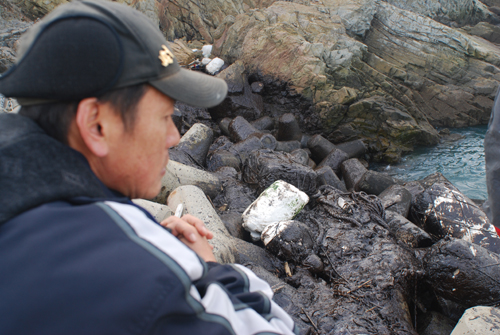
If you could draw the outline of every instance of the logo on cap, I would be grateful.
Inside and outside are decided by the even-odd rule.
[[[162,45],[163,50],[160,50],[158,59],[159,58],[161,60],[162,64],[162,66],[166,67],[170,64],[172,64],[174,60],[174,56],[168,49],[165,45]]]

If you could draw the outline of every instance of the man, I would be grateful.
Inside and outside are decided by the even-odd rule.
[[[0,334],[293,334],[294,326],[292,319],[272,301],[272,289],[242,265],[217,265],[207,240],[211,235],[201,221],[191,216],[173,217],[164,222],[169,230],[163,228],[144,210],[131,202],[130,198],[151,198],[159,192],[168,159],[168,148],[179,143],[179,134],[171,118],[175,99],[201,107],[212,107],[224,99],[228,87],[222,80],[181,69],[161,33],[141,14],[128,7],[111,2],[83,1],[60,6],[30,29],[21,40],[17,64],[0,78],[0,94],[17,98],[22,106],[20,114],[0,114]]]
[[[486,178],[488,194],[488,199],[484,205],[487,215],[494,226],[498,234],[500,235],[500,114],[500,89],[496,96],[490,119],[487,132],[484,139],[485,157]]]

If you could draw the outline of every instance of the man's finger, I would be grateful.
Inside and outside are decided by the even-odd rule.
[[[197,230],[193,225],[180,218],[172,216],[160,222],[162,225],[171,229],[174,236],[184,236],[188,240],[193,243],[197,240],[196,234]]]
[[[208,239],[212,239],[213,237],[213,233],[207,229],[203,221],[189,214],[187,214],[182,217],[183,221],[184,220],[196,227],[197,230],[200,235],[205,237]]]

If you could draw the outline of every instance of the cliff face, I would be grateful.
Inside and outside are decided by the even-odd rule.
[[[487,123],[500,77],[500,50],[495,43],[500,37],[500,32],[494,24],[498,21],[494,0],[488,7],[477,0],[447,1],[443,0],[407,1],[354,0],[288,1],[256,0],[218,0],[201,2],[189,0],[119,0],[146,13],[163,31],[169,41],[175,38],[202,39],[207,44],[213,44],[214,54],[230,64],[240,60],[248,82],[260,81],[266,85],[260,93],[262,106],[257,114],[278,116],[287,112],[294,112],[303,127],[310,131],[320,132],[334,142],[341,142],[359,138],[365,139],[377,159],[396,162],[402,153],[411,149],[415,145],[432,145],[438,142],[438,134],[433,127],[461,127]],[[17,3],[25,15],[31,18],[40,17],[65,0],[22,0]],[[6,55],[3,62],[12,63]],[[464,24],[477,24],[471,28]],[[463,29],[451,28],[463,25]]]

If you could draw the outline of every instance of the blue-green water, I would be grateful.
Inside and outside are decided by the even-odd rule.
[[[440,172],[468,197],[474,199],[486,199],[487,195],[485,173],[485,165],[483,144],[487,126],[477,126],[460,129],[450,129],[450,132],[466,136],[465,138],[454,142],[444,142],[432,148],[418,148],[411,154],[403,157],[402,162],[397,165],[374,165],[373,168],[379,171],[384,171],[397,178],[407,181],[418,180],[436,172]]]

